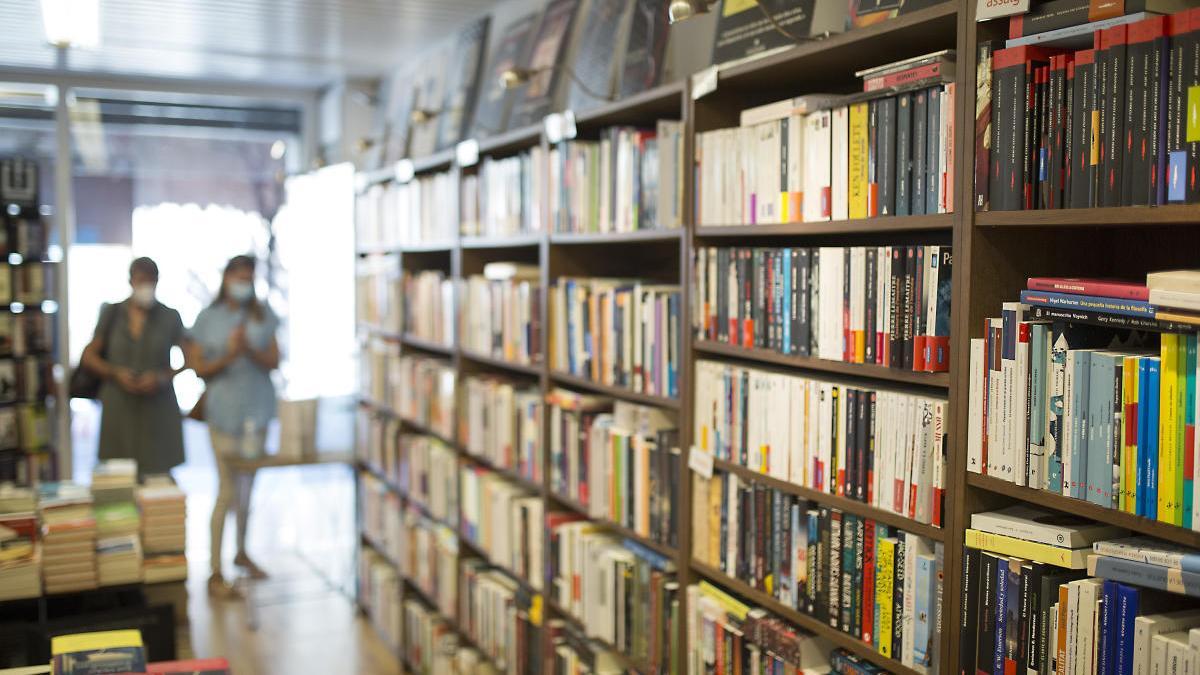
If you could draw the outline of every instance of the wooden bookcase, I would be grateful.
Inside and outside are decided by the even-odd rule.
[[[380,334],[400,353],[421,353],[449,359],[459,373],[491,372],[538,384],[544,395],[559,386],[664,408],[676,414],[685,463],[691,445],[694,365],[698,359],[725,361],[941,396],[949,399],[945,528],[937,528],[846,498],[825,494],[717,461],[717,469],[736,473],[803,498],[892,525],[942,543],[945,551],[941,630],[937,631],[942,669],[948,672],[957,659],[963,529],[970,513],[1010,500],[1028,500],[1054,508],[1094,514],[1069,501],[965,473],[966,370],[970,339],[1001,300],[1014,297],[1029,272],[1102,270],[1114,261],[1132,227],[1143,228],[1147,209],[1124,209],[996,214],[973,213],[975,44],[1002,27],[975,24],[971,3],[949,0],[878,25],[849,32],[721,69],[717,90],[694,101],[689,82],[672,83],[575,116],[580,138],[590,137],[604,127],[621,124],[651,125],[659,118],[685,121],[684,168],[693,166],[695,133],[737,124],[740,109],[805,93],[862,90],[854,71],[941,49],[957,49],[954,213],[796,224],[695,226],[693,181],[684,173],[684,228],[609,235],[542,233],[495,240],[470,237],[392,251],[361,249],[358,254],[399,253],[399,264],[406,269],[441,269],[457,280],[478,272],[489,261],[512,260],[539,264],[543,294],[552,280],[565,275],[639,277],[680,284],[682,291],[679,397],[675,400],[606,386],[549,369],[545,363],[518,366],[489,356],[428,344],[408,336]],[[950,373],[920,373],[735,347],[693,339],[690,313],[693,250],[707,245],[876,245],[910,243],[953,245],[955,254],[952,296],[952,351]],[[643,539],[616,525],[607,526],[616,534],[634,539],[675,560],[682,606],[687,585],[704,579],[893,673],[916,673],[853,637],[786,606],[741,581],[691,559],[691,475],[686,469],[676,516],[680,525],[678,550]],[[540,124],[479,141],[479,156],[504,157],[546,142]],[[1200,224],[1200,207],[1159,208],[1171,225],[1151,228],[1154,234],[1182,244],[1194,239],[1183,225]],[[550,493],[547,482],[533,485],[511,472],[497,471],[542,496],[546,510],[584,511],[581,506]],[[452,151],[413,161],[415,173],[475,171],[455,166]],[[549,598],[543,602],[543,629],[550,618],[575,621]],[[1090,220],[1111,227],[1101,235],[1076,228]],[[364,173],[364,184],[392,178],[390,170]],[[448,440],[464,464],[485,464]],[[1200,534],[1175,532],[1167,538],[1200,544]],[[1163,257],[1185,258],[1185,251],[1168,245]],[[548,462],[548,415],[541,444]],[[1163,525],[1148,524],[1140,530],[1158,534]],[[1134,244],[1149,255],[1159,244]],[[548,328],[547,303],[542,301],[542,326]],[[422,432],[419,426],[404,423],[405,431]],[[544,639],[542,657],[549,657],[549,639]]]

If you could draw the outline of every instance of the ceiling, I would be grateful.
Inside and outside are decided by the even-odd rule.
[[[93,49],[72,48],[66,53],[66,71],[104,74],[246,82],[302,87],[321,86],[342,77],[374,77],[386,73],[407,56],[414,54],[496,5],[496,0],[100,0],[100,47]],[[58,70],[56,49],[44,41],[39,0],[1,0],[0,23],[4,28],[0,46],[0,80],[4,69],[35,70]]]

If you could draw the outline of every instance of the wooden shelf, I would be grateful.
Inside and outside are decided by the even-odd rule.
[[[456,450],[460,450],[459,446],[456,440],[447,437],[435,431],[429,427],[414,420],[397,415],[397,418],[401,421],[402,426],[407,427],[410,431],[435,438],[445,444]]]
[[[551,233],[550,238],[551,245],[586,245],[620,243],[637,242],[658,242],[677,241],[681,239],[683,230],[679,228],[663,228],[661,229],[647,229],[628,232],[598,233]]]
[[[610,530],[620,536],[636,542],[674,562],[678,559],[679,553],[677,549],[644,536],[624,526],[605,518],[599,518],[591,516],[586,506],[567,497],[547,491],[548,496],[552,502],[556,503],[600,526]]]
[[[420,338],[408,333],[404,333],[401,337],[400,341],[404,346],[448,357],[453,356],[455,350],[453,346],[449,346]]]
[[[459,448],[459,452],[465,460],[480,466],[501,476],[510,481],[519,485],[535,494],[540,495],[543,490],[542,485],[523,476],[512,469],[501,467],[484,458],[472,454],[466,451],[465,448]]]
[[[516,129],[510,130],[478,140],[480,156],[503,155],[526,149],[536,144],[540,141],[543,130],[543,124],[540,122]]]
[[[1098,505],[1087,501],[1022,486],[994,477],[973,473],[967,473],[967,483],[972,487],[1050,509],[1129,529],[1133,532],[1151,536],[1192,548],[1200,548],[1200,532],[1190,530],[1174,525]]]
[[[461,531],[456,532],[460,553],[465,551],[475,557],[479,558],[495,569],[511,579],[530,595],[542,595],[542,591],[533,588],[529,582],[505,566],[491,560],[487,552],[471,541],[461,532]],[[543,569],[542,565],[538,564],[538,570]]]
[[[803,83],[805,92],[821,91],[820,84],[853,81],[854,72],[940,49],[955,47],[958,8],[962,3],[952,0],[885,21],[872,26],[848,31],[820,40],[811,41],[757,58],[721,67],[717,92],[709,96],[720,96],[723,90],[733,89],[737,93],[758,89],[779,92],[782,83],[789,81]],[[959,54],[960,61],[970,61],[971,55]],[[781,96],[777,93],[772,101]]]
[[[450,168],[455,159],[455,148],[449,148],[425,157],[412,159],[414,175],[417,175],[446,170]]]
[[[449,253],[457,246],[457,242],[453,241],[431,241],[405,245],[400,248],[400,253]]]
[[[615,125],[634,124],[647,124],[659,119],[679,120],[685,84],[681,79],[633,95],[617,101],[604,103],[594,107],[574,112],[577,127],[601,128]]]
[[[1055,227],[1070,228],[1138,226],[1178,225],[1200,225],[1200,204],[1181,205],[1108,207],[1068,209],[1009,211],[988,211],[975,213],[975,225],[981,227]]]
[[[834,361],[812,357],[785,355],[768,349],[739,347],[715,341],[700,340],[693,342],[693,350],[698,353],[716,356],[722,356],[827,373],[874,379],[897,383],[911,384],[944,389],[949,387],[950,381],[948,372],[931,373],[909,371],[872,364],[862,364]]]
[[[797,237],[813,235],[886,233],[933,231],[950,231],[953,226],[955,214],[943,214],[908,216],[893,216],[848,220],[752,225],[711,225],[695,227],[695,235],[699,238]]]
[[[815,618],[785,605],[768,594],[741,581],[728,576],[719,570],[697,561],[693,560],[690,565],[693,571],[716,585],[731,591],[758,606],[771,612],[777,616],[817,635],[893,673],[904,675],[920,675],[918,671],[903,665],[900,661],[882,655],[870,645]]]
[[[372,465],[362,461],[356,461],[355,466],[361,472],[369,474],[385,486],[387,490],[399,496],[404,497],[406,493],[399,485],[395,483],[381,471]]]
[[[758,482],[777,490],[832,507],[859,517],[871,519],[935,541],[945,541],[945,533],[943,529],[932,525],[921,523],[901,515],[849,498],[823,492],[759,473],[734,463],[714,458],[714,468],[738,475],[740,479]]]
[[[356,250],[356,255],[361,256],[396,254],[400,252],[400,246],[391,244],[382,244],[384,245],[368,246],[361,247]]]
[[[493,237],[471,236],[460,239],[461,248],[470,250],[504,249],[517,248],[536,247],[543,241],[544,235],[540,233],[523,234],[504,237]]]
[[[541,364],[521,364],[490,356],[484,355],[474,352],[466,350],[460,350],[460,354],[463,358],[472,362],[511,372],[528,376],[538,376],[542,373],[542,368]]]
[[[360,331],[379,338],[389,342],[402,342],[404,336],[400,333],[386,330],[380,327],[368,324],[359,324]]]
[[[401,565],[388,554],[385,547],[365,532],[360,532],[360,542],[374,551],[390,566],[394,568],[399,575]]]
[[[577,376],[553,369],[550,373],[550,378],[556,383],[565,387],[582,389],[634,402],[676,410],[680,409],[680,403],[679,399],[643,393],[622,387],[611,386],[595,382],[587,378]]]
[[[613,645],[596,637],[588,636],[588,632],[581,620],[576,617],[546,595],[545,605],[554,615],[571,625],[573,629],[588,642],[594,644],[599,648],[612,653],[617,659],[624,670],[647,675],[657,672],[651,666],[626,654]]]

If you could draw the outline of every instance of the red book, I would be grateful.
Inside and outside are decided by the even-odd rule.
[[[210,658],[151,663],[147,665],[147,675],[227,675],[231,672],[228,661],[223,658]]]
[[[1032,277],[1027,280],[1027,288],[1031,290],[1079,295],[1089,295],[1121,299],[1148,301],[1148,289],[1143,283],[1114,279],[1039,277]]]
[[[939,60],[935,62],[875,77],[864,79],[864,92],[874,91],[887,88],[904,86],[924,82],[932,83],[945,75],[946,64]]]

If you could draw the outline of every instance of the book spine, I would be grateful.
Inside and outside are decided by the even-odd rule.
[[[894,188],[892,193],[894,198],[894,213],[899,216],[911,215],[911,191],[912,127],[912,93],[906,92],[898,95],[895,100],[896,115],[894,178]]]
[[[926,211],[926,190],[928,134],[929,111],[928,94],[927,90],[918,90],[913,97],[912,114],[913,118],[912,129],[912,161],[911,166],[912,188],[910,214],[915,215],[925,215]]]
[[[896,178],[897,172],[897,98],[891,97],[878,101],[878,124],[876,158],[876,183],[878,184],[879,204],[878,214],[888,216],[897,214]]]

